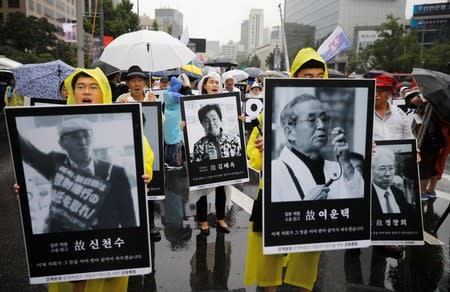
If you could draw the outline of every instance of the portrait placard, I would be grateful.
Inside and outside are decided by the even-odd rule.
[[[390,140],[376,141],[376,151],[372,158],[372,241],[372,245],[424,245],[423,230],[422,209],[420,197],[420,184],[416,149],[416,139],[408,140]]]
[[[30,105],[33,106],[42,106],[61,105],[66,105],[68,101],[64,100],[51,99],[37,98],[31,98],[30,101]]]
[[[249,179],[242,121],[238,118],[241,114],[239,92],[192,96],[181,96],[181,106],[182,120],[185,121],[184,136],[190,190],[194,190],[238,183],[247,182]]]
[[[149,190],[148,195],[148,200],[159,200],[164,199],[165,194],[164,193],[164,144],[162,130],[162,106],[161,102],[143,102],[142,104],[143,122],[143,127],[144,135],[147,139],[152,149],[154,155],[153,168],[153,178],[148,186]]]
[[[142,176],[144,169],[141,122],[141,108],[139,104],[115,104],[111,105],[84,105],[5,108],[8,132],[17,183],[20,187],[19,198],[30,280],[31,284],[103,278],[150,273],[151,269],[146,196]]]
[[[375,84],[373,80],[315,79],[265,79],[264,120],[264,157],[263,222],[264,254],[366,247],[370,244],[370,174],[374,93]]]

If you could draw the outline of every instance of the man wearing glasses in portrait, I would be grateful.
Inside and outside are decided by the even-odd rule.
[[[280,121],[287,143],[283,148],[278,159],[272,160],[271,177],[272,184],[271,198],[272,202],[281,202],[314,200],[360,198],[364,197],[364,181],[360,173],[352,166],[349,156],[349,147],[344,134],[344,130],[340,127],[336,127],[330,132],[333,137],[331,143],[337,158],[337,162],[324,159],[321,154],[322,149],[327,145],[331,119],[328,113],[328,105],[322,102],[316,97],[310,94],[303,94],[296,97],[284,106],[280,115]]]

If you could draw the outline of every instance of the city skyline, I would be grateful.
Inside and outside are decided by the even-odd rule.
[[[183,26],[188,28],[189,37],[194,38],[205,38],[209,41],[219,41],[221,45],[227,44],[230,40],[236,43],[240,41],[241,24],[244,20],[248,20],[251,8],[264,9],[264,26],[270,29],[274,26],[280,25],[280,14],[278,4],[284,5],[284,1],[280,0],[270,0],[262,1],[254,0],[240,1],[236,0],[222,1],[213,1],[201,0],[193,1],[171,0],[141,1],[137,0],[131,0],[134,5],[134,11],[137,12],[136,2],[139,1],[139,14],[148,16],[153,19],[155,17],[154,10],[160,8],[169,8],[176,9],[183,14],[184,22]],[[406,0],[405,17],[408,20],[412,15],[412,10],[414,4],[437,3],[446,2],[446,0]],[[193,3],[197,4],[194,7]]]

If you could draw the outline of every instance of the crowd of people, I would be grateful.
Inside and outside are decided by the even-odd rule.
[[[126,82],[120,82],[120,72],[113,72],[107,76],[99,69],[78,69],[60,85],[61,99],[67,99],[67,104],[93,104],[143,102],[164,102],[163,125],[165,148],[164,160],[167,170],[176,171],[184,168],[189,157],[184,156],[183,128],[185,124],[181,118],[180,97],[194,94],[215,94],[223,92],[237,92],[250,98],[264,98],[263,80],[257,78],[242,91],[236,87],[235,81],[231,76],[223,80],[217,72],[213,71],[195,81],[184,75],[160,78],[150,85],[148,75],[138,65],[132,65],[124,74]],[[353,198],[362,194],[364,172],[352,161],[360,158],[350,152],[342,129],[333,129],[335,138],[331,142],[344,172],[339,181],[329,186],[326,167],[333,168],[337,163],[321,158],[320,151],[328,144],[329,119],[323,103],[314,96],[306,94],[293,99],[283,110],[281,119],[288,144],[283,149],[279,158],[272,163],[272,170],[276,176],[293,178],[290,185],[277,185],[272,201],[289,201],[331,199],[333,194],[342,193],[331,189],[340,187],[354,190],[348,194]],[[375,113],[373,123],[373,141],[419,138],[417,153],[420,170],[420,190],[422,201],[436,198],[435,188],[444,171],[445,162],[450,151],[450,126],[430,107],[414,80],[401,82],[396,82],[392,74],[385,72],[376,76]],[[256,284],[266,291],[275,291],[283,282],[298,287],[301,291],[312,291],[317,277],[320,252],[303,252],[275,255],[264,255],[262,249],[262,181],[260,181],[258,193],[251,213],[244,281],[246,285]],[[73,149],[73,144],[89,144],[95,137],[91,127],[83,121],[70,120],[59,127],[61,148],[67,153],[45,154],[25,141],[29,148],[25,161],[35,167],[51,181],[56,171],[43,166],[43,160],[58,161],[83,174],[87,165],[94,173],[98,171],[91,162],[91,152],[86,152],[84,156]],[[231,157],[240,151],[241,146],[235,138],[221,133],[222,114],[219,106],[211,104],[200,109],[198,116],[206,135],[194,145],[193,161],[213,160],[222,157]],[[375,144],[372,169],[373,175],[373,193],[378,198],[380,213],[399,213],[407,205],[402,193],[393,184],[396,171],[394,154],[376,150]],[[328,78],[327,65],[319,54],[310,47],[298,51],[290,69],[290,78]],[[120,277],[113,281],[100,279],[49,285],[49,291],[119,291],[127,291],[128,277]],[[258,118],[259,124],[250,131],[246,148],[250,166],[262,172],[264,144],[262,127],[264,118],[262,112]],[[224,186],[215,187],[216,231],[228,235],[231,231],[225,220],[226,195]],[[290,168],[289,164],[304,164],[313,165],[310,178],[318,186],[306,194],[301,191],[297,194],[288,191],[303,183],[304,177],[295,175]],[[210,233],[208,218],[207,197],[203,196],[196,202],[196,217],[200,236],[207,237]],[[125,219],[119,212],[113,216],[100,214],[95,226],[133,226],[134,221]],[[144,138],[145,174],[141,177],[146,185],[152,179],[152,164],[154,155],[148,141]],[[12,80],[5,91],[4,98],[5,106],[19,106],[24,104],[23,97],[17,94]],[[161,237],[159,230],[154,226],[152,209],[150,208],[150,231],[153,240],[158,241]],[[48,230],[65,229],[65,225],[54,218]],[[431,116],[427,127],[417,123],[417,116],[422,117],[428,114]],[[121,196],[121,200],[114,201],[122,207],[130,204],[129,198]],[[120,168],[111,168],[116,174],[115,180],[120,180]],[[301,132],[303,136],[296,139],[296,132]],[[209,143],[209,139],[215,139],[216,143]],[[21,187],[15,185],[16,192]],[[303,137],[310,134],[310,139]]]

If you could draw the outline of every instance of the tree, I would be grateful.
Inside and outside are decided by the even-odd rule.
[[[271,70],[274,70],[274,54],[272,51],[267,57],[265,61],[266,66]],[[283,52],[281,52],[280,55],[280,71],[286,71],[285,67],[286,67],[284,60],[285,60],[285,56]]]
[[[439,43],[425,49],[423,55],[423,67],[429,69],[438,71],[450,74],[450,69],[447,64],[450,60],[450,41],[446,41],[448,42]]]
[[[418,42],[416,30],[407,31],[402,24],[398,23],[400,19],[395,17],[392,15],[387,15],[387,19],[385,23],[382,23],[378,32],[382,38],[374,42],[372,46],[368,47],[364,52],[360,52],[358,58],[360,58],[367,70],[375,69],[384,70],[390,72],[411,72],[413,67],[420,65],[420,61],[419,57],[420,53],[420,48]]]
[[[114,8],[111,0],[103,0],[104,34],[114,36],[112,37],[117,37],[125,33],[138,30],[139,26],[139,18],[137,14],[132,11],[134,5],[128,0],[124,0],[118,5]],[[89,18],[85,17],[83,23],[84,30],[88,33],[92,33],[93,17]],[[99,18],[97,16],[96,23],[95,34],[98,35],[100,26],[99,22]]]
[[[168,27],[167,33],[171,35],[172,35],[173,29],[173,27],[171,23]]]
[[[159,31],[159,25],[157,21],[156,20],[155,18],[152,23],[151,30],[155,31]]]

